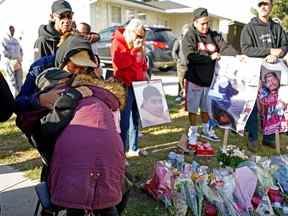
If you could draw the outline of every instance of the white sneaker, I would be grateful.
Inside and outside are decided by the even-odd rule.
[[[190,128],[189,128],[187,136],[188,136],[188,143],[194,145],[192,144],[197,144],[197,126],[190,126]]]
[[[221,140],[216,134],[214,130],[212,129],[214,128],[209,127],[209,124],[203,124],[202,133],[201,132],[201,137],[205,138],[210,141],[216,142],[220,142]]]
[[[126,151],[126,158],[138,157],[139,155],[139,149],[135,151],[131,150],[130,149],[127,153]]]

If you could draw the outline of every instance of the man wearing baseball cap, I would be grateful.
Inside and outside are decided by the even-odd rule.
[[[226,44],[222,36],[218,32],[214,31],[209,28],[209,18],[207,9],[203,8],[197,8],[192,12],[193,19],[193,23],[183,37],[182,44],[183,53],[186,59],[187,65],[187,70],[185,75],[186,83],[186,102],[190,124],[190,127],[188,131],[188,140],[191,145],[197,144],[197,139],[198,135],[197,130],[197,119],[198,107],[202,111],[200,113],[203,126],[201,136],[212,141],[220,141],[208,123],[209,118],[208,111],[208,90],[213,78],[215,65],[216,61],[220,59],[221,55],[235,55],[237,54],[236,50]]]
[[[257,0],[257,7],[258,17],[252,18],[250,22],[243,28],[241,35],[241,49],[242,53],[250,57],[257,57],[264,58],[266,62],[271,63],[276,63],[278,58],[282,58],[286,53],[288,49],[288,44],[287,37],[283,29],[279,24],[275,22],[270,18],[270,14],[272,10],[273,2],[272,0]],[[247,122],[248,138],[248,146],[250,150],[255,151],[257,150],[258,142],[258,128],[257,109],[256,104]],[[271,147],[275,147],[274,139],[274,135],[267,136],[263,136],[262,144],[267,145]]]
[[[71,5],[67,1],[63,0],[57,0],[52,3],[51,9],[51,16],[50,14],[51,19],[47,25],[41,25],[39,28],[39,36],[34,45],[35,51],[35,59],[41,58],[41,57],[55,54],[56,49],[58,44],[60,40],[60,36],[68,32],[72,31],[72,23],[73,13]]]

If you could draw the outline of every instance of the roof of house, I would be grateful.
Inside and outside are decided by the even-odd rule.
[[[181,4],[167,0],[165,1],[152,1],[146,2],[146,4],[159,8],[164,9],[162,10],[177,9],[184,8],[188,8],[188,7],[182,4]]]

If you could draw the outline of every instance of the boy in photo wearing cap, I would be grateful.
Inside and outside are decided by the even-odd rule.
[[[72,31],[72,25],[73,13],[71,5],[67,1],[63,0],[57,0],[52,3],[51,9],[51,16],[50,14],[51,19],[47,25],[41,25],[38,30],[39,36],[34,45],[35,51],[35,59],[41,58],[41,57],[50,55],[55,54],[58,44],[60,40],[60,36],[68,32]]]
[[[246,25],[244,27],[241,33],[241,49],[242,53],[250,57],[257,57],[264,58],[266,62],[272,64],[277,62],[278,58],[282,58],[287,52],[288,48],[288,44],[287,37],[283,29],[279,24],[275,22],[270,18],[270,14],[272,10],[273,2],[272,0],[257,0],[257,7],[258,17],[252,18],[250,22]],[[252,113],[250,115],[246,125],[248,132],[248,148],[253,151],[256,151],[258,146],[258,126],[257,107],[255,103]],[[272,147],[275,147],[275,142],[274,135],[264,135],[263,137],[262,144]]]
[[[188,31],[184,36],[182,43],[183,54],[187,60],[187,65],[188,69],[184,78],[187,80],[186,93],[186,105],[189,113],[188,115],[190,123],[190,127],[188,131],[188,140],[189,144],[193,145],[197,144],[197,139],[198,135],[197,130],[197,115],[198,109],[200,106],[202,125],[203,123],[202,132],[202,136],[207,139],[213,141],[218,141],[220,140],[209,126],[208,122],[209,118],[208,111],[208,89],[211,84],[214,73],[214,67],[217,60],[221,57],[220,53],[226,55],[236,55],[237,53],[233,48],[227,45],[221,35],[215,31],[212,31],[209,27],[209,18],[207,9],[203,8],[199,8],[193,11],[193,22]]]

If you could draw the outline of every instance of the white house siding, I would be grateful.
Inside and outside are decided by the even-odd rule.
[[[182,30],[183,25],[188,23],[188,24],[192,23],[192,18],[191,14],[168,14],[165,16],[169,17],[169,27],[178,35],[180,35]],[[220,19],[217,17],[210,17],[210,27],[215,30],[219,31],[219,25]]]
[[[170,22],[170,16],[164,12],[149,11],[149,10],[141,8],[141,4],[139,7],[131,7],[124,5],[118,4],[113,1],[106,1],[98,0],[98,1],[90,4],[90,8],[91,20],[90,22],[93,30],[98,32],[107,27],[112,26],[116,24],[123,24],[133,15],[143,20],[146,24],[151,25],[159,25],[164,26],[171,27]],[[121,16],[122,20],[118,23],[112,23],[112,7],[121,7]]]

